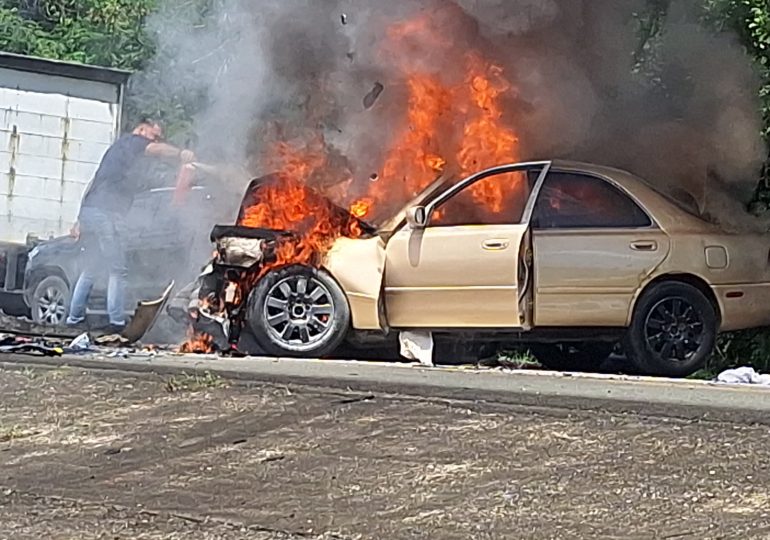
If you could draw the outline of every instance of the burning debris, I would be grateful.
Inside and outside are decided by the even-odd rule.
[[[377,82],[369,93],[364,97],[363,104],[365,109],[369,109],[373,107],[379,97],[384,90],[384,87],[381,83]]]

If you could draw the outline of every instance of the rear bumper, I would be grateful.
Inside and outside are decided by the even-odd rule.
[[[721,331],[729,331],[770,326],[770,283],[755,284],[720,285],[712,287],[719,303],[722,315]]]

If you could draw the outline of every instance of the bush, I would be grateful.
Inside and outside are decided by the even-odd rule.
[[[718,338],[717,349],[708,362],[707,370],[710,374],[714,375],[726,369],[743,366],[750,366],[761,372],[770,372],[770,328],[765,328],[723,334]]]

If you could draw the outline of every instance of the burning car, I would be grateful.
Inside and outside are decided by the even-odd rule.
[[[312,227],[338,232],[325,237],[328,247],[307,245],[307,228],[298,217],[296,232],[252,227],[267,222],[253,216],[270,208],[270,179],[253,181],[246,193],[237,226],[213,229],[217,255],[198,282],[185,291],[183,303],[195,319],[196,330],[214,335],[221,346],[238,341],[241,330],[251,332],[262,350],[273,355],[325,357],[346,342],[359,343],[405,331],[423,331],[476,344],[529,344],[549,364],[564,368],[600,363],[620,340],[629,359],[643,373],[684,377],[701,367],[713,349],[718,332],[770,324],[770,238],[759,235],[732,235],[692,214],[630,173],[602,166],[562,161],[541,161],[493,167],[463,178],[444,175],[399,211],[375,224],[368,224],[309,191],[302,196],[325,209],[325,220],[311,214]],[[271,189],[297,189],[282,184]]]

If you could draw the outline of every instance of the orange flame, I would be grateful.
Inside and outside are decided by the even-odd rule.
[[[517,147],[518,139],[511,130],[501,123],[502,113],[499,101],[500,96],[510,89],[510,85],[504,77],[502,68],[494,65],[489,65],[476,53],[472,53],[467,56],[470,97],[476,108],[471,112],[469,121],[465,124],[463,141],[458,154],[458,163],[465,176],[486,168],[518,161]],[[501,213],[504,209],[504,203],[509,194],[516,186],[508,186],[503,182],[482,182],[477,183],[471,187],[472,196],[476,202],[494,213]]]
[[[404,126],[390,142],[379,175],[373,175],[367,194],[349,206],[350,215],[359,218],[369,218],[406,201],[419,193],[450,165],[456,166],[464,176],[489,167],[519,161],[518,139],[513,130],[505,124],[501,100],[512,88],[501,67],[488,61],[477,51],[458,53],[458,47],[428,14],[388,27],[382,50],[398,62],[406,77],[407,107]],[[245,210],[241,225],[293,231],[297,234],[295,240],[281,243],[276,249],[276,262],[262,271],[286,264],[318,265],[339,236],[360,236],[361,232],[356,219],[342,219],[313,186],[324,183],[319,177],[341,184],[348,178],[336,178],[323,144],[306,146],[303,150],[282,141],[271,152],[272,169],[278,171],[279,182],[259,189],[259,202]],[[522,187],[519,175],[512,181],[480,181],[462,196],[490,213],[499,214],[506,209],[505,200]],[[434,50],[464,58],[464,77],[454,77],[439,72],[416,52]]]
[[[262,274],[276,267],[293,264],[318,266],[336,239],[343,235],[357,237],[363,233],[357,222],[339,210],[320,192],[307,186],[316,176],[328,173],[325,169],[326,159],[322,151],[313,148],[299,149],[282,142],[275,149],[275,161],[278,171],[279,182],[258,188],[258,202],[245,210],[240,225],[248,227],[291,231],[296,236],[292,239],[280,242],[275,251],[276,262],[264,266]]]
[[[191,327],[188,331],[188,340],[180,347],[179,352],[185,354],[205,354],[214,352],[214,340],[212,336],[204,333],[195,333]]]

